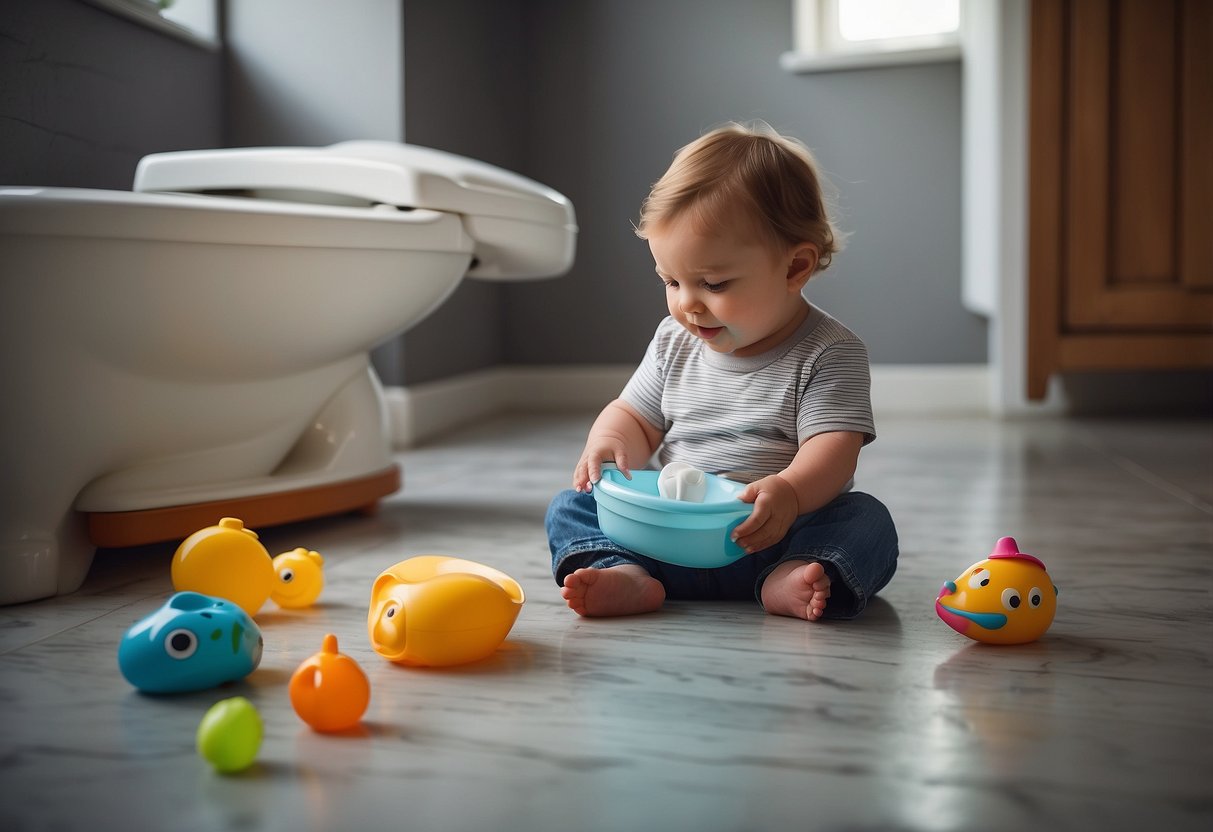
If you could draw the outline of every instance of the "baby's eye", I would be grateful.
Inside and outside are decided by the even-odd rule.
[[[729,281],[724,281],[716,283],[712,283],[704,281],[703,285],[709,292],[716,293],[724,291]]]
[[[668,279],[663,281],[664,284],[667,289],[672,288],[678,288],[678,282],[675,280]]]

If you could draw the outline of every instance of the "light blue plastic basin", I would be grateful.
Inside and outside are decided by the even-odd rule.
[[[662,498],[658,493],[658,471],[634,470],[630,481],[611,464],[603,468],[602,479],[593,487],[600,527],[607,537],[626,549],[677,565],[700,568],[715,568],[727,565],[744,556],[746,552],[729,538],[732,530],[751,514],[752,506],[737,499],[746,486],[709,473],[705,502],[699,503]]]

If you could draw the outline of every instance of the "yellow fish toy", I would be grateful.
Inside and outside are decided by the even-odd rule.
[[[945,582],[936,598],[935,609],[941,619],[959,633],[977,641],[994,644],[1021,644],[1037,640],[1046,632],[1054,618],[1058,591],[1040,559],[1020,551],[1016,542],[1011,536],[997,540],[994,551],[988,558],[969,567],[954,581]]]
[[[368,633],[373,650],[391,661],[411,666],[449,666],[483,659],[497,650],[512,627],[525,600],[522,588],[514,579],[494,568],[472,561],[447,556],[421,555],[398,563],[381,573],[373,584],[368,614]]]

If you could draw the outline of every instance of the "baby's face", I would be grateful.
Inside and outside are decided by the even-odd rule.
[[[761,354],[790,337],[803,320],[808,309],[799,292],[805,281],[788,278],[805,261],[796,259],[796,250],[773,251],[770,245],[733,231],[713,232],[700,230],[691,218],[684,215],[648,231],[648,240],[658,274],[665,285],[669,313],[689,331],[704,341],[713,351],[744,356]]]

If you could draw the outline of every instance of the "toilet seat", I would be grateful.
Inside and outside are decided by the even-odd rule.
[[[549,277],[563,273],[572,265],[577,227],[571,201],[556,191],[530,179],[478,161],[429,148],[384,141],[347,141],[324,147],[233,148],[152,154],[139,161],[133,190],[140,192],[235,195],[256,200],[337,206],[402,213],[424,210],[459,215],[474,247],[469,277],[516,280]]]
[[[148,193],[56,187],[0,187],[0,230],[1,234],[171,242],[280,246],[296,248],[363,249],[465,253],[471,255],[473,244],[458,216],[436,211],[399,211],[385,206],[378,208],[296,203],[189,194]]]

